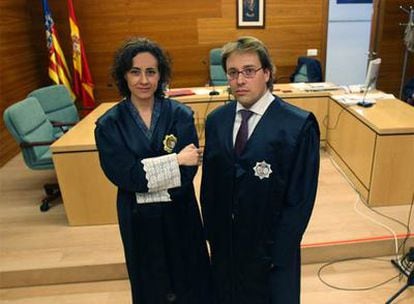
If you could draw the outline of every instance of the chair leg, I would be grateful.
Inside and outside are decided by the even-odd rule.
[[[46,184],[44,185],[44,189],[46,193],[47,196],[43,199],[40,208],[41,211],[44,212],[48,211],[50,208],[50,207],[49,203],[56,199],[60,197],[61,195],[60,191],[59,186],[56,182],[55,184]]]

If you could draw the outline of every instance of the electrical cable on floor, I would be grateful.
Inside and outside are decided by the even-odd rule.
[[[358,210],[357,206],[358,202],[362,201],[360,196],[358,192],[357,197],[357,198],[354,204],[354,211],[360,215],[360,216],[364,217],[370,221],[384,228],[390,232],[393,236],[395,248],[395,253],[397,259],[398,257],[398,239],[397,235],[393,229],[377,220],[372,217],[365,214],[359,210]],[[373,209],[368,209],[371,210]]]
[[[385,215],[378,211],[373,209],[369,206],[361,199],[361,195],[352,182],[345,174],[342,170],[333,160],[331,156],[329,158],[334,167],[337,169],[358,195],[354,205],[354,210],[359,214],[367,218],[385,228],[390,231],[393,235],[395,247],[395,253],[397,260],[405,269],[409,269],[411,266],[411,262],[408,266],[404,259],[399,259],[398,255],[402,247],[405,252],[405,244],[408,239],[410,233],[410,225],[411,215],[413,207],[414,201],[414,192],[408,216],[407,225],[398,220],[392,217]],[[337,290],[350,291],[362,291],[371,290],[384,285],[395,279],[399,277],[401,278],[401,273],[398,274],[382,282],[370,286],[353,288],[341,287],[331,284],[322,278],[322,271],[327,267],[334,264],[342,262],[366,259],[377,260],[382,260],[377,258],[358,257],[356,258],[350,258],[337,260],[326,263],[322,265],[319,269],[317,274],[320,281],[327,286]],[[391,228],[368,216],[364,214],[356,208],[358,201],[360,201],[370,210],[401,225],[405,228],[407,232],[405,237],[403,241],[399,247],[398,245],[398,239],[395,232]],[[388,262],[390,260],[385,260]]]
[[[361,194],[360,193],[352,181],[347,177],[343,171],[333,160],[331,156],[329,158],[332,164],[341,174],[357,194],[357,199],[355,204],[354,203],[354,208],[355,210],[355,205],[359,201],[364,202],[361,198]],[[395,250],[395,255],[398,260],[398,239],[395,232],[389,227],[376,221],[369,217],[364,215],[367,218],[378,224],[386,229],[391,232],[394,238],[394,241],[396,245]],[[397,222],[401,224],[405,228],[407,229],[407,226],[399,221],[390,217],[386,216],[387,218],[392,219]],[[378,214],[382,216],[383,216],[380,212],[375,212]],[[368,209],[372,210],[369,206]],[[360,215],[362,214],[358,212]]]
[[[375,284],[371,286],[361,287],[347,288],[349,287],[340,287],[332,284],[323,279],[322,275],[322,271],[327,267],[338,263],[346,262],[350,261],[367,259],[372,260],[378,260],[386,262],[389,262],[389,260],[383,260],[375,258],[359,257],[355,257],[357,258],[352,258],[344,259],[333,261],[326,263],[319,268],[317,275],[319,280],[324,284],[329,287],[337,290],[348,291],[364,291],[371,290],[384,285],[401,276],[401,274],[398,274],[382,282]]]
[[[404,248],[404,252],[403,250],[402,255],[406,254],[405,253],[405,244],[411,232],[410,227],[411,216],[413,208],[414,200],[414,194],[413,192],[413,197],[410,206],[410,208],[408,216],[407,224],[405,224],[399,220],[392,217],[384,214],[374,209],[363,201],[361,198],[361,194],[351,180],[347,177],[343,171],[334,161],[331,156],[329,158],[333,166],[337,169],[358,195],[360,199],[360,200],[368,209],[377,214],[388,219],[397,223],[406,229],[406,235],[402,243],[398,246],[397,247],[395,255],[397,256],[397,260],[399,260],[398,258],[398,254],[400,254],[400,251],[403,246]],[[394,236],[394,240],[398,243],[398,240],[395,233],[393,232],[392,232]],[[392,229],[388,227],[387,230],[392,231]]]
[[[397,223],[401,225],[405,228],[406,228],[406,235],[404,239],[401,243],[398,248],[398,253],[400,253],[402,247],[402,255],[404,255],[406,250],[405,251],[405,246],[411,232],[410,225],[413,208],[414,202],[414,191],[408,214],[407,224],[402,223],[402,222],[394,218],[384,214],[374,209],[367,204],[362,200],[361,201],[363,204],[373,212],[378,214],[379,215]]]
[[[363,201],[361,198],[361,194],[353,183],[345,174],[339,166],[333,161],[331,155],[329,158],[331,162],[334,166],[342,175],[347,181],[354,190],[359,196],[362,203],[369,209],[375,213],[379,215],[397,223],[403,226],[406,230],[406,235],[404,239],[399,246],[396,246],[396,257],[398,261],[398,255],[402,247],[402,256],[405,252],[405,245],[408,239],[411,232],[409,227],[413,204],[414,202],[414,191],[413,193],[413,197],[410,208],[408,222],[407,220],[407,225],[396,219],[386,215],[374,209]],[[322,123],[327,130],[332,130],[336,129],[339,122],[340,117],[345,110],[351,106],[343,106],[338,114],[335,123],[331,128],[327,123],[328,118],[327,114],[324,118]],[[398,243],[398,239],[394,231],[387,226],[380,223],[376,221],[373,221],[389,230],[393,234],[395,242]],[[356,210],[356,203],[354,207],[357,212],[361,215],[363,215]],[[364,216],[367,217],[369,220],[369,216]]]

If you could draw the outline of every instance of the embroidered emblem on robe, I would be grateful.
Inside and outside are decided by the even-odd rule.
[[[261,179],[265,178],[269,178],[272,172],[270,164],[269,164],[264,161],[260,162],[256,162],[256,164],[254,168],[253,169],[255,173],[255,176],[257,176]]]

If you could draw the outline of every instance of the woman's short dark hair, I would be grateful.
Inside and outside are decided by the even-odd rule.
[[[246,37],[241,37],[234,42],[230,42],[224,45],[222,49],[222,65],[223,69],[227,72],[226,62],[229,56],[234,53],[257,53],[263,69],[269,71],[270,75],[269,79],[267,83],[267,87],[272,91],[275,75],[276,69],[273,63],[270,55],[266,47],[263,42],[258,39],[254,37],[248,36],[244,36]]]
[[[158,69],[160,74],[160,78],[157,89],[155,93],[156,97],[164,97],[164,91],[170,80],[171,76],[170,60],[168,56],[157,43],[145,38],[139,38],[135,37],[126,40],[116,52],[115,54],[111,72],[113,78],[118,88],[120,94],[124,97],[130,97],[131,92],[128,87],[127,81],[125,79],[125,73],[131,69],[132,67],[133,58],[139,53],[147,52],[153,55],[158,60]]]

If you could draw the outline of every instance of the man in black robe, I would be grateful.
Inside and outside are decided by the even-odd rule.
[[[201,201],[206,234],[211,250],[211,260],[216,299],[218,304],[292,304],[300,302],[300,242],[311,215],[316,194],[319,168],[319,128],[314,115],[285,102],[271,93],[274,76],[274,67],[266,47],[258,40],[252,37],[244,37],[223,46],[222,65],[227,74],[230,88],[236,99],[211,113],[206,120],[206,145],[204,150]]]

